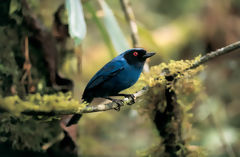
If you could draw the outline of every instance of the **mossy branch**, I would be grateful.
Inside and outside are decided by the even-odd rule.
[[[47,110],[40,111],[38,107],[38,109],[34,110],[31,109],[22,111],[23,114],[30,115],[50,115],[48,116],[55,115],[53,116],[59,115],[78,114],[96,112],[106,111],[109,110],[116,109],[117,106],[118,105],[112,102],[110,103],[105,103],[94,106],[86,106],[85,108],[79,107],[80,108],[66,110],[66,108],[60,109],[56,109],[58,110],[52,109],[51,111]],[[240,48],[240,41],[235,43],[234,43],[222,48],[207,54],[203,56],[197,61],[190,66],[190,67],[185,69],[184,71],[185,71],[196,68],[201,65],[217,57],[234,51]],[[136,99],[136,103],[138,101],[139,97],[143,96],[148,90],[149,87],[147,86],[141,90],[135,93],[134,95]],[[130,99],[126,98],[121,100],[124,102],[123,105],[131,105],[133,104]]]
[[[240,41],[236,42],[225,47],[223,47],[221,48],[206,54],[207,55],[202,56],[199,61],[195,62],[193,65],[186,69],[186,70],[193,69],[217,57],[231,52],[240,48]]]
[[[87,113],[98,112],[110,110],[115,109],[119,106],[116,103],[112,102],[109,103],[105,103],[94,106],[86,106],[85,108],[79,109],[74,110],[76,111],[70,110],[60,110],[44,111],[26,110],[22,112],[23,114],[30,115],[39,115],[52,116],[61,115],[78,114]],[[139,91],[134,94],[135,99],[137,99],[143,95],[144,95],[147,90],[147,87],[144,87],[143,89]],[[131,99],[127,98],[123,99],[123,103],[124,102],[122,106],[125,105],[132,105],[133,103]]]

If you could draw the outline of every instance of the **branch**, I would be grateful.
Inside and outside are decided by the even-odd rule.
[[[32,83],[31,70],[31,64],[29,56],[29,45],[28,36],[26,36],[25,39],[24,53],[25,61],[24,60],[23,70],[25,71],[21,79],[21,83],[23,84],[26,82],[24,82],[27,78],[28,80],[27,84],[28,86],[28,92],[31,92]],[[32,90],[34,90],[33,88]]]
[[[203,64],[204,63],[213,59],[224,54],[230,53],[231,52],[235,50],[240,48],[240,41],[236,42],[225,47],[218,49],[215,51],[213,51],[201,57],[199,61],[195,62],[192,66],[186,69],[186,70],[193,69]]]
[[[87,106],[83,109],[76,109],[76,111],[74,112],[71,110],[61,110],[55,111],[57,110],[49,111],[43,111],[27,110],[22,112],[22,114],[29,115],[41,115],[50,116],[63,115],[78,114],[87,113],[98,112],[110,110],[116,109],[118,107],[116,103],[112,102],[108,103],[105,103],[94,106]],[[147,92],[148,88],[149,87],[144,87],[143,89],[139,91],[134,94],[135,99],[139,100],[137,99],[142,96]],[[122,98],[123,103],[122,106],[127,105],[131,105],[135,103],[136,102],[132,102],[132,100],[128,98],[124,98],[123,100]]]
[[[117,107],[117,104],[113,102],[110,103],[97,105],[98,106],[87,106],[84,110],[83,108],[82,113],[87,113],[96,112],[109,110],[118,108]],[[135,98],[136,99],[142,96],[147,92],[148,88],[149,87],[144,87],[143,89],[139,91],[134,94],[133,94]],[[132,101],[132,100],[128,98],[124,98],[123,100],[124,104],[121,106],[127,105],[131,105],[135,103],[133,102]]]
[[[106,111],[109,110],[116,109],[117,106],[118,105],[112,102],[110,103],[106,103],[100,104],[96,106],[88,106],[83,109],[77,110],[79,109],[75,109],[78,111],[68,111],[64,110],[60,111],[52,111],[48,112],[44,111],[25,111],[21,112],[24,114],[31,115],[61,115],[78,114],[96,112]],[[201,58],[198,62],[194,63],[191,67],[187,68],[185,71],[196,68],[206,62],[218,57],[219,56],[232,52],[235,50],[240,49],[240,41],[235,43],[234,43],[222,48],[207,54],[201,57]],[[147,92],[149,88],[148,85],[141,90],[135,93],[134,95],[136,99],[137,100]],[[125,103],[122,105],[131,105],[133,104],[130,99],[126,98],[121,100]]]
[[[132,40],[133,44],[133,47],[139,47],[139,43],[138,30],[134,15],[133,11],[129,2],[129,0],[120,0],[121,5],[126,19],[130,27]]]

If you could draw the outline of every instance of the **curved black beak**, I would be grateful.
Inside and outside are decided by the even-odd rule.
[[[150,57],[156,54],[153,52],[149,52],[151,53],[146,53],[143,57],[144,59],[145,57],[145,59]]]

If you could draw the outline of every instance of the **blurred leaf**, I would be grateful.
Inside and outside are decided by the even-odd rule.
[[[10,5],[9,13],[10,15],[14,13],[15,11],[20,10],[20,4],[18,0],[11,0]]]
[[[84,15],[81,2],[78,0],[66,0],[66,7],[68,14],[69,31],[70,35],[74,40],[76,45],[79,45],[84,38],[86,34],[86,25],[84,17]]]
[[[99,0],[99,2],[103,10],[104,14],[103,18],[104,24],[107,30],[108,34],[109,35],[114,46],[117,52],[120,53],[124,51],[125,51],[130,48],[129,43],[128,45],[127,39],[124,37],[123,33],[120,28],[114,15],[112,11],[105,1],[103,0]]]
[[[108,33],[103,25],[100,20],[96,13],[95,9],[92,6],[88,1],[86,4],[85,2],[85,5],[88,10],[91,14],[94,21],[99,29],[102,36],[109,50],[109,53],[112,58],[116,56],[116,52],[114,48],[108,35]]]

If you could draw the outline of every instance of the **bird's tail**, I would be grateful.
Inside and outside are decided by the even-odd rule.
[[[80,119],[82,116],[82,114],[74,114],[69,121],[66,126],[68,127],[74,124],[78,124],[77,123]],[[84,101],[89,103],[94,99],[92,97],[86,98],[82,97],[84,98],[82,98],[84,103]]]
[[[80,119],[82,116],[82,114],[74,114],[71,118],[69,122],[68,122],[66,126],[68,127],[74,124],[78,124],[77,123]]]

